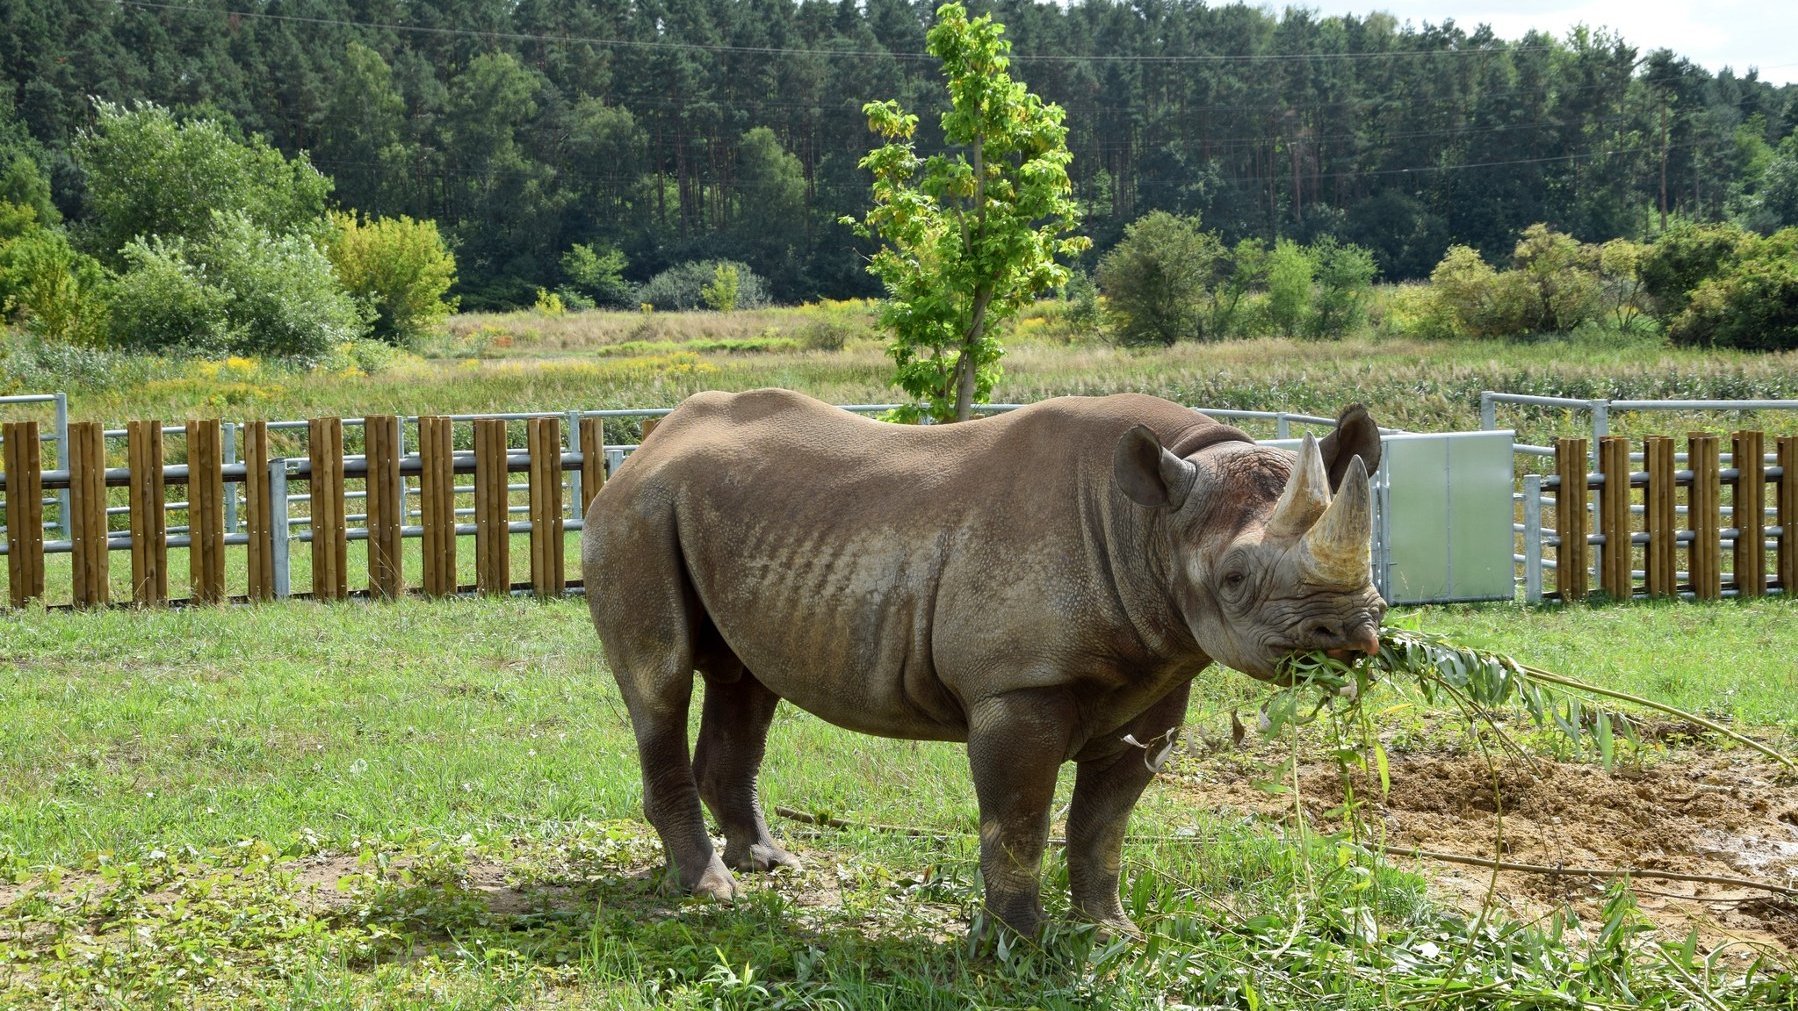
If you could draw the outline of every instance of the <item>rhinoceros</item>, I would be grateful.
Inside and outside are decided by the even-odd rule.
[[[1072,912],[1109,930],[1134,931],[1119,901],[1121,853],[1128,815],[1154,773],[1152,754],[1173,741],[1184,716],[1190,681],[1214,661],[1267,680],[1293,650],[1374,651],[1385,605],[1370,581],[1370,471],[1380,459],[1379,429],[1357,404],[1320,443],[1307,436],[1298,453],[1256,445],[1245,433],[1169,401],[1136,394],[1053,399],[987,419],[942,426],[903,426],[862,418],[787,390],[697,394],[672,411],[595,498],[585,518],[581,559],[591,614],[633,725],[644,779],[644,807],[684,890],[725,900],[739,893],[732,873],[798,864],[768,831],[756,785],[772,715],[783,698],[835,725],[873,735],[966,743],[977,800],[986,914],[1028,935],[1041,921],[1039,874],[1060,765],[1078,767],[1065,829]],[[695,670],[706,682],[698,741],[690,756],[687,731]],[[709,836],[702,800],[723,830],[722,857]]]

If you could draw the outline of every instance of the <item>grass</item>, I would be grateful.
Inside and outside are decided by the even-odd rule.
[[[1132,822],[1125,904],[1151,934],[1147,944],[1095,945],[1090,933],[1058,925],[1037,945],[971,951],[962,933],[977,904],[974,800],[959,747],[854,736],[784,707],[770,739],[764,802],[866,823],[906,824],[942,838],[866,830],[817,833],[786,819],[775,830],[802,844],[809,869],[728,909],[670,899],[655,887],[659,852],[638,811],[638,775],[629,727],[580,602],[482,599],[79,613],[10,612],[0,624],[0,1005],[316,1007],[948,1007],[1373,1006],[1476,987],[1448,1005],[1556,1006],[1588,983],[1593,997],[1664,982],[1663,949],[1633,928],[1625,896],[1605,932],[1494,923],[1478,930],[1426,899],[1423,880],[1344,851],[1330,838],[1300,837],[1233,815],[1192,808],[1176,790],[1153,785]],[[1798,733],[1789,659],[1798,649],[1794,604],[1768,600],[1720,605],[1531,611],[1512,607],[1426,609],[1423,626],[1453,637],[1502,643],[1509,653],[1607,686],[1649,691],[1763,731]],[[1200,680],[1190,719],[1207,725],[1266,696],[1249,680],[1216,670]],[[1717,979],[1712,996],[1724,1006],[1793,1006],[1792,981]],[[1391,748],[1451,746],[1454,731],[1422,711],[1394,725]],[[1065,915],[1065,872],[1053,857],[1045,894],[1052,914]],[[1673,989],[1643,1006],[1677,1006]]]
[[[835,402],[892,401],[891,366],[865,303],[832,304],[723,314],[594,312],[551,317],[526,312],[454,317],[442,338],[367,375],[351,361],[300,373],[253,362],[240,366],[145,359],[116,360],[99,353],[41,354],[15,343],[11,392],[67,389],[73,417],[117,424],[134,417],[238,419],[667,406],[698,390],[786,386]],[[1423,341],[1375,332],[1336,342],[1273,337],[1148,349],[1123,349],[1067,327],[1051,302],[1026,315],[1010,335],[996,401],[1031,401],[1055,395],[1140,391],[1216,408],[1287,410],[1331,415],[1348,400],[1366,401],[1383,423],[1416,431],[1477,428],[1479,391],[1486,389],[1582,397],[1679,398],[1798,397],[1798,355],[1671,348],[1653,340],[1570,337],[1525,342]],[[1689,428],[1746,426],[1798,431],[1798,417],[1769,411],[1757,417],[1626,414],[1612,420],[1617,432],[1683,432]],[[1501,420],[1535,438],[1584,431],[1584,419],[1564,411],[1506,411]],[[49,417],[43,409],[0,407],[0,417]]]

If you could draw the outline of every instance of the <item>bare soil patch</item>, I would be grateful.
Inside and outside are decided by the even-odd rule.
[[[1621,768],[1609,775],[1599,768],[1540,759],[1530,764],[1510,760],[1491,770],[1480,756],[1391,755],[1390,794],[1380,798],[1377,781],[1353,784],[1376,834],[1383,831],[1395,862],[1405,850],[1425,850],[1559,869],[1559,874],[1493,870],[1425,859],[1416,865],[1442,897],[1472,912],[1492,893],[1493,900],[1513,918],[1536,919],[1568,905],[1590,923],[1601,905],[1606,878],[1565,871],[1581,868],[1625,868],[1746,879],[1798,889],[1798,788],[1780,780],[1778,767],[1765,759],[1734,752],[1697,752],[1678,755],[1647,768]],[[1766,891],[1722,884],[1637,877],[1632,882],[1643,912],[1670,937],[1682,937],[1695,927],[1708,948],[1738,939],[1798,952],[1798,900]],[[1273,773],[1214,759],[1178,782],[1199,806],[1230,809],[1289,824],[1295,818],[1293,799],[1259,788]],[[1308,820],[1321,829],[1336,829],[1345,787],[1335,766],[1319,763],[1301,766],[1299,795]]]

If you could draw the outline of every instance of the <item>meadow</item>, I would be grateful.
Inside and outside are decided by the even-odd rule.
[[[1508,757],[1452,707],[1389,684],[1367,706],[1392,775],[1389,792],[1340,769],[1358,742],[1328,718],[1266,737],[1254,728],[1269,688],[1215,668],[1198,682],[1184,744],[1139,805],[1126,851],[1126,905],[1146,939],[1102,939],[1066,920],[1065,867],[1051,854],[1044,895],[1055,924],[1035,941],[979,933],[974,797],[959,747],[852,736],[787,707],[776,720],[763,785],[775,831],[807,861],[804,871],[753,878],[732,908],[684,900],[662,887],[659,846],[641,817],[639,776],[629,727],[580,600],[485,599],[76,612],[0,611],[0,1007],[467,1008],[732,1008],[1661,1007],[1798,1008],[1798,811],[1788,771],[1679,720],[1643,716],[1611,772],[1552,732],[1500,713],[1497,726],[1522,752]],[[891,402],[888,364],[866,304],[834,304],[725,314],[462,315],[439,339],[406,353],[357,350],[305,371],[250,360],[176,361],[5,345],[7,392],[68,390],[75,419],[253,418],[669,406],[696,390],[789,386],[835,402]],[[1368,402],[1384,424],[1413,429],[1476,428],[1480,389],[1582,396],[1798,397],[1798,355],[1709,354],[1636,338],[1576,337],[1526,343],[1426,342],[1380,332],[1331,343],[1271,338],[1137,351],[1091,339],[1051,304],[1027,315],[1010,341],[998,401],[1136,389],[1206,406],[1330,413],[1350,399]],[[1434,608],[1397,615],[1454,639],[1719,720],[1789,753],[1798,749],[1798,604],[1777,598],[1714,604]],[[1621,430],[1798,429],[1798,417],[1619,418]],[[1566,411],[1508,415],[1532,439],[1584,428]],[[1449,848],[1547,869],[1472,868],[1415,855]],[[1685,873],[1713,882],[1564,873],[1591,866]]]

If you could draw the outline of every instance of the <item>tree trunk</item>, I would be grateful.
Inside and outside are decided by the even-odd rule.
[[[964,337],[956,365],[956,406],[955,421],[970,421],[972,408],[977,389],[977,370],[976,351],[984,335],[985,322],[984,317],[992,296],[990,288],[983,286],[976,290],[970,327]]]

